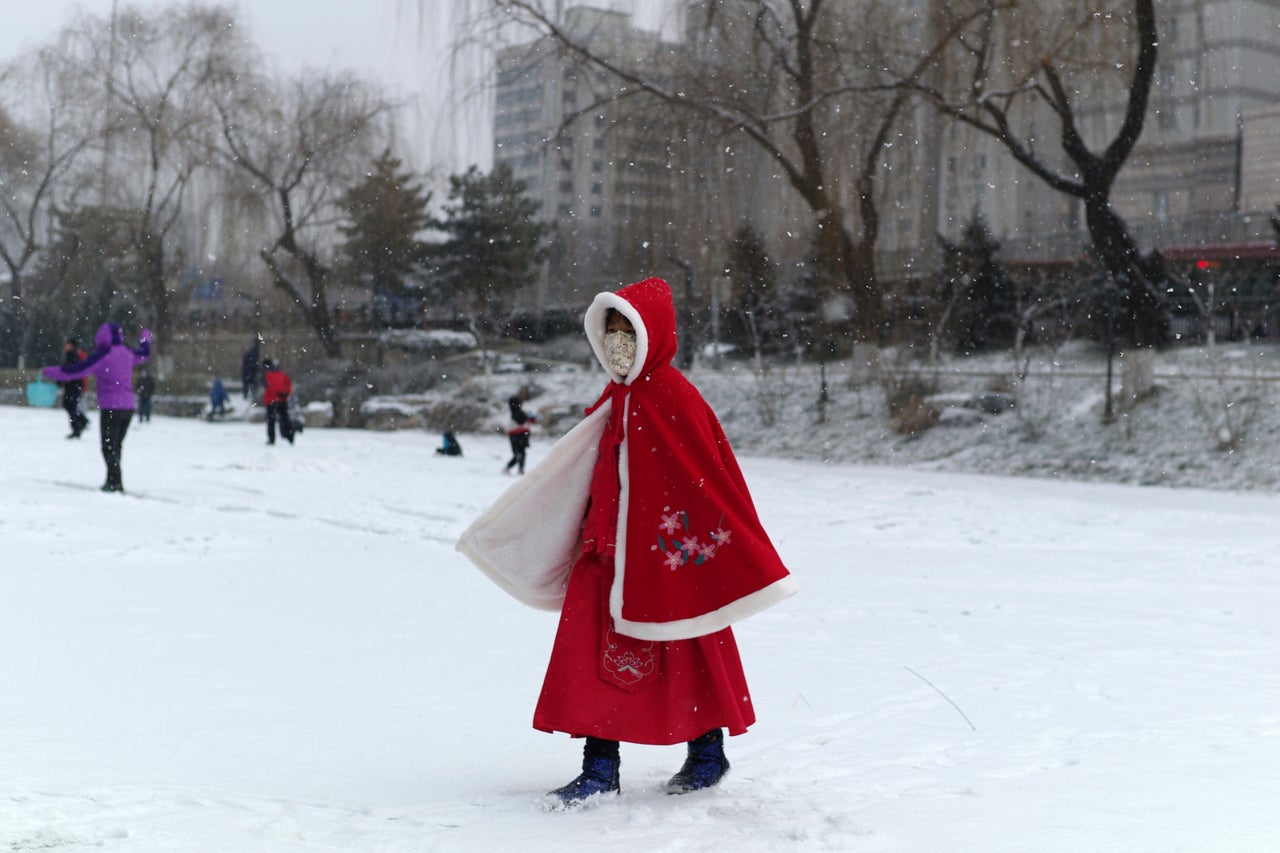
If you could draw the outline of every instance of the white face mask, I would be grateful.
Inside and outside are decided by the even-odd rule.
[[[619,330],[606,332],[603,343],[606,359],[611,370],[624,377],[628,375],[635,361],[637,350],[636,337],[634,333]]]

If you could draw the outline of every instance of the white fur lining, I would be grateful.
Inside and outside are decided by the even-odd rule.
[[[618,610],[614,610],[614,600],[611,594],[611,613],[617,632],[636,639],[651,641],[668,641],[686,639],[707,635],[723,629],[734,623],[761,611],[795,594],[799,588],[794,578],[789,575],[764,588],[735,601],[716,611],[685,620],[657,623],[632,622],[622,618]],[[615,578],[615,589],[619,589],[619,605],[620,601],[620,582]]]
[[[558,610],[563,602],[569,574],[580,550],[583,519],[589,497],[591,478],[598,452],[598,442],[611,408],[608,400],[556,442],[546,457],[506,491],[462,533],[455,547],[501,588],[521,602],[538,609]]]
[[[649,338],[646,327],[640,314],[628,301],[611,292],[602,292],[596,296],[584,315],[584,326],[588,339],[597,358],[612,380],[628,385],[632,383],[642,370],[647,358],[649,345]],[[637,352],[632,368],[625,377],[610,368],[603,344],[607,314],[610,308],[615,309],[630,321],[636,333]]]
[[[535,608],[554,611],[562,606],[570,572],[581,550],[581,532],[602,430],[606,428],[613,401],[608,400],[560,439],[541,462],[505,492],[462,533],[455,547],[501,588],[521,602]],[[633,622],[622,618],[629,497],[629,443],[625,438],[620,447],[619,469],[620,487],[614,577],[609,596],[609,610],[619,633],[642,640],[663,641],[686,639],[713,633],[784,600],[799,591],[791,575],[715,611],[689,619],[663,623]]]

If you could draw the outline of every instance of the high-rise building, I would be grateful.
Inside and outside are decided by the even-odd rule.
[[[675,212],[684,174],[676,124],[652,107],[634,85],[565,51],[550,38],[504,49],[498,56],[495,107],[495,164],[508,164],[555,228],[544,276],[525,296],[523,308],[540,314],[558,309],[575,310],[596,292],[646,274],[681,250]],[[574,37],[612,57],[629,73],[662,76],[661,58],[679,47],[662,43],[657,34],[632,27],[630,14],[577,6],[567,11],[564,26]]]
[[[509,163],[557,227],[552,257],[527,306],[536,310],[578,306],[594,291],[649,273],[678,277],[680,267],[696,270],[699,294],[723,266],[727,242],[742,223],[762,232],[774,258],[804,258],[813,236],[814,214],[759,144],[646,98],[632,83],[584,63],[546,39],[507,49],[499,56],[495,161]],[[1157,6],[1160,43],[1155,81],[1142,135],[1113,186],[1112,201],[1143,250],[1211,244],[1226,246],[1274,239],[1268,216],[1280,200],[1280,171],[1274,154],[1280,119],[1280,7],[1272,0],[1162,0]],[[956,239],[977,211],[1001,245],[1001,257],[1016,261],[1079,259],[1091,247],[1081,202],[1049,187],[988,136],[918,101],[902,113],[876,179],[879,270],[886,282],[932,274],[939,268],[939,236]],[[569,8],[564,25],[574,36],[617,60],[619,69],[665,83],[680,59],[715,61],[740,54],[734,39],[751,39],[752,28],[710,25],[703,0],[688,0],[683,41],[675,44],[633,26],[631,15],[588,8]],[[1124,68],[1076,93],[1077,118],[1095,152],[1113,137],[1124,115],[1128,93]],[[924,49],[944,26],[934,3],[902,0],[876,35],[881,39],[913,39]],[[829,175],[852,233],[858,216],[854,176],[863,117],[851,116],[849,125],[824,127],[853,141],[832,161]],[[1042,156],[1065,170],[1056,116],[1042,103],[1014,116]],[[1131,23],[1119,19],[1091,32],[1102,50],[1118,39],[1132,45]],[[857,2],[839,11],[852,16]]]

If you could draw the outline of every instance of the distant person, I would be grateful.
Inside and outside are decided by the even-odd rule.
[[[442,437],[443,445],[435,451],[438,455],[455,456],[462,456],[462,449],[453,431],[445,431]]]
[[[210,401],[211,405],[210,414],[210,420],[215,416],[223,416],[228,412],[227,405],[230,399],[224,385],[219,377],[215,377],[210,394]]]
[[[530,424],[537,422],[537,418],[523,411],[523,402],[521,396],[512,396],[508,401],[510,420],[507,432],[513,456],[504,469],[504,473],[509,474],[512,468],[516,467],[519,474],[523,475],[525,471],[526,457],[527,450],[530,444],[531,430]]]
[[[141,372],[135,385],[135,392],[137,396],[137,414],[140,422],[149,422],[151,419],[152,403],[156,388],[156,383],[154,378],[145,367]]]
[[[264,385],[263,403],[266,407],[267,443],[272,446],[275,442],[276,424],[279,423],[280,435],[293,445],[294,440],[294,429],[289,410],[289,398],[292,393],[292,383],[290,377],[277,367],[271,358],[262,361]]]
[[[135,409],[136,401],[132,385],[133,367],[148,361],[151,351],[151,332],[144,327],[141,331],[137,350],[126,347],[120,325],[105,322],[96,333],[94,351],[85,360],[69,366],[49,366],[42,370],[47,379],[63,382],[79,381],[90,375],[96,376],[98,406],[100,411],[101,451],[106,464],[107,478],[101,490],[109,492],[123,492],[121,467],[122,445]]]
[[[71,432],[67,435],[67,439],[78,439],[89,424],[89,420],[83,411],[82,399],[86,384],[84,378],[74,381],[58,383],[62,388],[62,405],[68,415]],[[78,347],[77,339],[69,338],[64,344],[63,367],[68,368],[86,359],[86,353]]]
[[[243,398],[247,400],[254,400],[260,372],[263,366],[260,360],[260,342],[256,339],[253,346],[242,355],[241,373]]]

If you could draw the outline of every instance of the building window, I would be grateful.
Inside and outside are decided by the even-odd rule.
[[[599,160],[592,160],[592,173],[602,173],[603,171],[604,165],[603,161]]]
[[[562,216],[572,216],[572,205],[567,203],[562,203],[558,205],[558,214]]]
[[[603,191],[603,186],[601,182],[593,182],[591,189],[591,194],[596,195],[602,195]]]
[[[573,194],[574,189],[572,180],[562,180],[559,184],[559,191],[563,194]]]
[[[598,205],[593,205],[590,209],[590,214],[592,217],[599,218],[602,214],[602,207]]]

